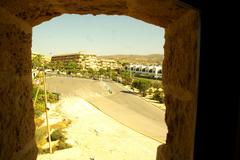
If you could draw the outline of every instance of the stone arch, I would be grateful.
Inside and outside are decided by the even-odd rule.
[[[96,15],[100,14],[113,15],[127,15],[161,27],[165,27],[165,44],[164,49],[165,53],[163,65],[163,79],[166,98],[166,122],[168,127],[167,142],[158,148],[157,159],[165,160],[169,159],[188,160],[193,159],[194,138],[196,111],[196,102],[198,67],[198,37],[199,31],[198,12],[194,9],[176,0],[108,0],[73,0],[69,1],[63,0],[23,0],[19,1],[13,0],[1,0],[0,5],[0,47],[1,51],[0,56],[0,76],[0,89],[1,95],[0,104],[1,108],[0,119],[1,121],[0,126],[0,149],[0,159],[11,159],[26,160],[35,159],[37,152],[34,137],[34,133],[33,110],[31,98],[31,43],[32,27],[50,19],[65,13],[74,14],[91,14]]]

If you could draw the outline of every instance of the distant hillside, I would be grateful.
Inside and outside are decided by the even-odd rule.
[[[119,61],[122,63],[135,63],[148,65],[153,64],[162,64],[162,63],[164,56],[165,55],[159,54],[151,54],[149,55],[116,55],[100,56],[96,56],[100,59],[110,59],[114,60]]]

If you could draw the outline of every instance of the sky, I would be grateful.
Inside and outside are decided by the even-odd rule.
[[[100,15],[96,16],[90,15],[78,15],[64,14],[64,15],[54,18],[49,21],[43,23],[33,28],[32,52],[35,52],[47,55],[55,55],[71,53],[75,53],[81,51],[87,51],[92,52],[98,55],[130,54],[136,54],[141,55],[150,54],[154,54],[158,53],[163,54],[163,46],[165,41],[164,36],[164,29],[160,27],[150,24],[144,22],[127,16],[112,16]]]

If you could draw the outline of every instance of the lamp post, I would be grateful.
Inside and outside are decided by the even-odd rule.
[[[49,151],[52,155],[51,139],[50,132],[50,126],[48,120],[48,114],[47,99],[46,84],[46,79],[44,65],[43,63],[43,76],[44,88],[45,102],[45,109],[46,117],[47,129],[49,144]]]

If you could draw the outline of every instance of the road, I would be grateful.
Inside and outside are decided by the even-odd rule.
[[[48,77],[47,80],[47,89],[51,91],[61,93],[62,96],[78,96],[86,100],[104,113],[121,123],[128,127],[133,129],[138,132],[157,140],[162,143],[165,143],[167,131],[167,129],[164,118],[165,118],[165,112],[159,109],[148,102],[137,96],[131,93],[125,88],[120,84],[113,82],[109,82],[94,80],[78,78],[62,77]]]

